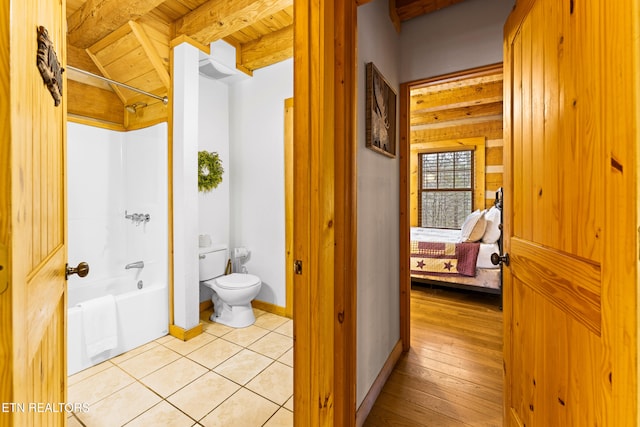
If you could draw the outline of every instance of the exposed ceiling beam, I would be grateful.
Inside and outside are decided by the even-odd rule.
[[[67,108],[70,115],[89,117],[103,121],[122,125],[124,120],[123,105],[121,101],[113,91],[104,90],[91,85],[87,85],[71,80],[67,80],[68,89]]]
[[[396,0],[389,0],[389,13],[390,19],[393,24],[395,29],[396,29],[397,33],[401,33],[401,20],[399,15],[398,14],[396,4]]]
[[[448,127],[441,127],[433,129],[427,129],[412,131],[410,133],[410,138],[411,144],[418,143],[422,143],[455,139],[461,138],[484,137],[488,139],[499,139],[503,138],[503,122],[500,118],[499,120],[491,120],[476,122],[468,124],[459,124]]]
[[[284,60],[293,57],[293,39],[294,35],[293,28],[293,24],[282,29],[264,36],[256,40],[241,45],[241,51],[240,60],[242,66],[250,70],[255,70]]]
[[[134,34],[146,53],[146,55],[153,66],[164,86],[168,91],[171,87],[171,81],[168,70],[164,66],[162,58],[158,54],[147,34],[141,25],[131,20],[129,24]]]
[[[446,128],[452,128],[457,126],[481,124],[487,122],[500,122],[504,119],[502,114],[495,114],[497,115],[474,117],[469,117],[456,120],[452,120],[441,122],[429,123],[411,126],[411,131],[433,131]]]
[[[417,91],[411,95],[410,103],[412,112],[427,111],[431,109],[435,109],[442,110],[444,105],[448,108],[457,108],[470,105],[479,104],[483,104],[491,102],[495,102],[502,99],[503,93],[503,82],[499,80],[467,86],[457,87],[453,87],[435,92],[427,93]]]
[[[67,51],[67,64],[83,70],[91,72],[95,74],[100,74],[100,71],[89,56],[84,49],[78,48],[74,46],[68,46]]]
[[[292,5],[294,0],[236,0],[230,1],[210,0],[176,21],[175,24],[176,36],[186,35],[198,42],[206,45],[212,42],[223,38],[262,19],[266,18]]]
[[[68,30],[67,39],[69,44],[82,48],[86,48],[92,45],[131,20],[135,20],[146,14],[166,0],[131,0],[127,1],[117,0],[89,0],[67,19]]]
[[[503,113],[503,105],[502,100],[496,102],[481,104],[475,104],[457,108],[451,108],[447,105],[438,110],[432,109],[430,111],[416,112],[411,112],[410,121],[411,126],[440,123],[472,117],[483,117],[495,115]]]
[[[396,6],[396,12],[401,21],[404,21],[450,6],[465,0],[395,0]]]

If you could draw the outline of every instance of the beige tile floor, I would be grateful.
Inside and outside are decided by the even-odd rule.
[[[256,323],[248,328],[234,329],[208,321],[207,313],[203,313],[204,333],[186,342],[166,336],[69,377],[67,402],[88,403],[88,411],[72,414],[68,420],[69,427],[85,426],[90,427],[138,426],[215,427],[219,426],[258,427],[293,426],[293,322],[289,319],[256,309]]]

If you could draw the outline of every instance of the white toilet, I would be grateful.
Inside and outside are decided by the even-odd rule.
[[[257,276],[249,274],[235,273],[224,275],[227,261],[227,247],[223,245],[200,248],[199,261],[199,279],[201,283],[214,291],[212,298],[214,306],[214,312],[211,317],[212,321],[236,328],[241,328],[249,326],[256,322],[251,303],[259,292],[261,287],[261,281]]]

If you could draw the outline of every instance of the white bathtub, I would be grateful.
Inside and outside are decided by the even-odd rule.
[[[139,279],[128,276],[85,283],[70,289],[68,299],[67,334],[67,346],[68,376],[168,334],[168,289],[166,283],[143,282],[143,288],[139,290],[137,286]],[[114,295],[116,302],[118,338],[118,346],[114,349],[103,352],[91,358],[87,357],[85,340],[83,330],[81,309],[76,304],[109,294]]]

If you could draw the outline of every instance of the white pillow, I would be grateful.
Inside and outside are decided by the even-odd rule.
[[[481,241],[484,243],[496,243],[501,235],[500,225],[501,223],[501,211],[494,206],[489,209],[485,214],[485,218],[487,223],[485,231]]]
[[[467,216],[461,228],[461,233],[460,242],[474,242],[479,241],[483,237],[485,230],[486,226],[486,222],[484,216],[485,211],[476,210]]]

